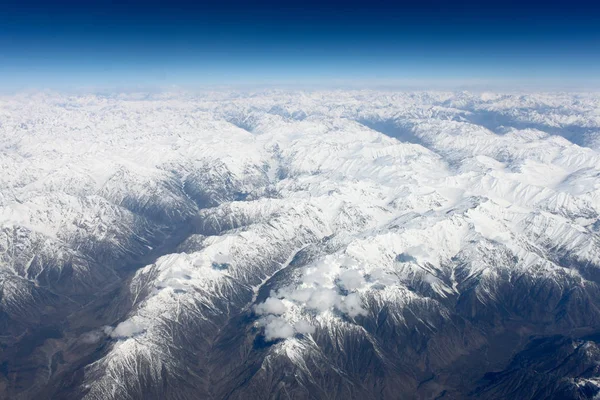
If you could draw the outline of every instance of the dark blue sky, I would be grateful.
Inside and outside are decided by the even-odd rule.
[[[583,85],[600,79],[600,6],[592,2],[572,1],[527,2],[501,1],[460,2],[444,1],[397,2],[379,1],[314,2],[310,1],[223,1],[219,2],[151,1],[102,1],[98,0],[56,1],[0,0],[0,88],[102,86],[240,84],[380,84],[413,82],[417,85],[429,82],[548,82]]]

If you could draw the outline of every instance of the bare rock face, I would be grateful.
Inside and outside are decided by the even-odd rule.
[[[239,93],[212,95],[163,94],[141,101],[135,97],[64,97],[52,95],[7,98],[0,111],[0,398],[15,399],[397,399],[473,398],[560,399],[592,399],[600,393],[600,147],[599,98],[593,95],[339,92]]]

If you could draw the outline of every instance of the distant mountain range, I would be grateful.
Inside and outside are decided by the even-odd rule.
[[[73,96],[45,93],[0,98],[0,399],[173,399],[593,399],[600,395],[600,95],[559,93],[511,94],[480,93],[340,91],[315,92],[267,91],[253,93],[221,92],[99,96]]]

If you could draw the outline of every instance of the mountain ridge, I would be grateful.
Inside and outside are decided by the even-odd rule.
[[[600,392],[598,370],[568,368],[557,385],[550,382],[551,368],[525,388],[517,385],[534,371],[522,358],[548,364],[561,359],[570,342],[593,350],[600,321],[600,238],[598,228],[600,208],[600,116],[596,94],[485,94],[432,92],[400,93],[367,91],[281,92],[151,95],[144,100],[134,97],[36,95],[4,99],[0,106],[2,186],[0,217],[2,224],[1,303],[2,349],[16,348],[0,358],[0,397],[85,399],[160,398],[458,398],[515,395],[519,398],[591,398]],[[593,365],[596,352],[570,352],[575,365]],[[69,306],[65,296],[80,296]],[[32,311],[54,306],[38,316]]]

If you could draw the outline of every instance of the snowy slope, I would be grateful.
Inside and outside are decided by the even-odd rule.
[[[523,376],[512,372],[513,355],[538,351],[528,340],[534,335],[566,335],[575,343],[588,343],[600,324],[600,99],[592,94],[397,93],[364,91],[272,92],[94,96],[71,97],[49,94],[5,97],[0,104],[0,280],[2,290],[0,322],[11,346],[25,346],[19,337],[48,324],[61,333],[50,339],[37,339],[26,364],[7,354],[7,373],[0,377],[0,390],[16,398],[58,397],[95,399],[154,398],[335,398],[433,398],[443,393],[460,399],[471,393],[501,397]],[[575,399],[581,393],[597,393],[598,371],[582,375],[568,370],[560,389],[539,378],[537,389]],[[40,370],[27,376],[31,389],[14,379],[30,363]],[[507,369],[504,377],[483,383],[483,373]],[[60,322],[56,326],[38,315],[42,304]]]

